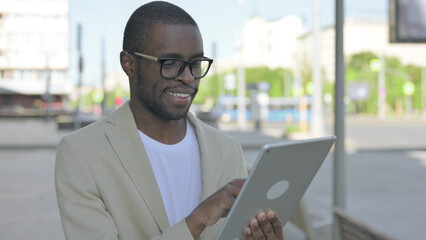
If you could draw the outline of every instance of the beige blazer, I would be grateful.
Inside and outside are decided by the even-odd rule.
[[[138,133],[128,102],[107,117],[98,121],[63,138],[59,144],[56,158],[55,173],[56,190],[62,224],[67,239],[87,240],[126,239],[130,240],[143,239],[193,239],[184,220],[170,227],[159,189],[149,160],[143,144]],[[234,178],[243,178],[247,176],[247,170],[239,143],[234,139],[207,125],[189,113],[188,118],[195,128],[200,148],[203,185],[201,200],[203,200]],[[214,239],[223,223],[223,218],[216,225],[207,228],[202,234],[201,239]]]

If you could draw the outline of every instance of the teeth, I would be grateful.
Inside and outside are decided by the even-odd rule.
[[[185,98],[190,96],[190,94],[186,94],[178,93],[167,92],[167,94],[172,96]]]

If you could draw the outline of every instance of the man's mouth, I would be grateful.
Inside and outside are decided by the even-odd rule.
[[[165,101],[172,106],[180,108],[186,108],[191,104],[193,97],[195,97],[196,92],[197,92],[195,88],[189,87],[175,87],[173,88],[169,88],[165,89],[164,93]]]
[[[187,98],[192,96],[196,90],[192,88],[183,88],[177,87],[179,88],[170,88],[165,91],[167,95],[175,97],[183,98]]]
[[[177,97],[186,98],[191,96],[191,94],[182,93],[166,92],[166,94],[172,96]]]

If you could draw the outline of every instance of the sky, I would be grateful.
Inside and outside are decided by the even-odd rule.
[[[150,1],[124,0],[69,0],[70,8],[69,12],[70,22],[70,78],[77,82],[78,71],[77,30],[78,23],[82,25],[82,53],[84,62],[83,75],[83,81],[85,85],[100,86],[101,80],[101,39],[105,38],[105,63],[107,72],[120,71],[119,56],[122,44],[122,36],[126,22],[135,9]],[[217,50],[215,58],[220,59],[232,56],[236,50],[237,37],[243,23],[255,14],[267,20],[275,20],[289,15],[293,15],[303,18],[307,30],[312,27],[313,6],[314,0],[193,0],[170,0],[169,2],[176,4],[188,12],[198,24],[204,41],[205,56],[213,57],[212,48],[213,43],[216,43]],[[356,18],[386,21],[388,12],[388,0],[345,0],[345,17],[350,18]],[[321,5],[321,26],[329,26],[334,24],[335,12],[335,0],[319,0]]]

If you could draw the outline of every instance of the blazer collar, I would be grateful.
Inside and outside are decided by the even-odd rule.
[[[160,191],[156,182],[154,173],[143,144],[138,133],[135,121],[128,102],[126,103],[110,115],[106,120],[110,125],[106,130],[106,134],[108,139],[130,178],[135,185],[162,232],[169,227],[168,219],[163,202]]]
[[[163,202],[158,200],[163,198],[162,197],[156,181],[152,167],[144,146],[138,133],[136,124],[128,102],[127,102],[105,119],[110,124],[106,129],[106,135],[114,150],[118,156],[128,174],[132,180],[152,214],[162,232],[164,232],[169,226],[168,217]],[[203,185],[202,192],[200,200],[202,201],[208,197],[218,189],[218,158],[219,156],[216,136],[213,131],[197,118],[189,111],[186,117],[195,128],[201,155],[201,166]]]
[[[210,128],[206,127],[204,123],[199,119],[194,116],[191,112],[188,111],[187,118],[190,122],[195,128],[196,133],[201,155],[201,166],[203,185],[201,197],[201,202],[208,197],[218,189],[219,177],[218,172],[219,174],[218,166],[219,150],[217,142],[217,137],[215,133]]]

